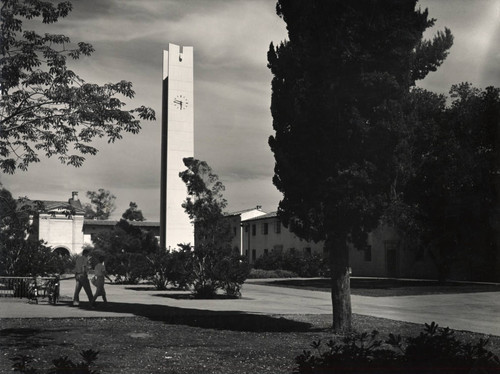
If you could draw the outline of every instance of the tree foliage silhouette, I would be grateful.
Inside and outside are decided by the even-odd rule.
[[[284,195],[279,205],[278,216],[298,236],[316,241],[323,240],[331,260],[333,321],[334,330],[349,330],[351,325],[348,242],[362,248],[369,232],[376,227],[388,200],[395,175],[393,152],[399,137],[399,125],[402,121],[401,102],[417,79],[421,79],[441,64],[453,42],[452,34],[447,28],[428,41],[422,39],[423,32],[434,23],[427,11],[415,10],[416,0],[398,0],[322,1],[278,0],[277,13],[287,23],[288,39],[276,47],[272,43],[268,53],[268,65],[273,75],[271,109],[275,134],[268,139],[276,161],[273,182]]]
[[[98,151],[91,143],[94,139],[106,137],[109,143],[121,138],[123,132],[138,133],[141,128],[140,120],[155,120],[155,112],[150,108],[143,106],[127,110],[118,95],[131,99],[135,96],[131,82],[123,81],[101,85],[86,82],[68,67],[67,60],[76,60],[83,56],[90,56],[94,50],[91,44],[80,42],[74,46],[66,35],[46,33],[42,35],[32,30],[25,29],[24,21],[29,21],[28,26],[35,26],[38,19],[45,24],[52,24],[67,16],[72,10],[71,2],[54,3],[37,0],[3,0],[0,12],[2,18],[0,41],[1,96],[0,109],[0,169],[5,173],[13,174],[17,170],[27,170],[29,165],[40,161],[41,153],[47,157],[57,156],[62,163],[78,167],[82,165],[87,155],[95,155]]]

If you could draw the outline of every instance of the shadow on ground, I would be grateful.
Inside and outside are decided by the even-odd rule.
[[[160,321],[170,324],[224,330],[254,332],[306,332],[314,331],[311,324],[287,319],[282,317],[277,317],[240,312],[226,311],[213,311],[175,307],[153,304],[124,303],[110,302],[106,304],[101,302],[96,304],[96,310],[101,311],[117,313],[125,313],[148,318],[155,321]],[[71,304],[64,302],[53,307],[67,307]],[[80,303],[84,309],[89,307],[87,303]]]

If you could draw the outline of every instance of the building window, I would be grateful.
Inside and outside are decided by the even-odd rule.
[[[304,253],[309,256],[310,256],[312,252],[311,247],[307,247],[305,248],[304,249]]]
[[[245,232],[248,233],[249,229],[249,225],[245,225],[244,228],[245,226]]]
[[[367,261],[372,261],[372,247],[371,245],[367,245],[364,250],[364,260]]]
[[[268,248],[264,249],[264,255],[268,255],[268,249],[266,249]]]
[[[268,235],[268,223],[262,223],[261,230],[262,234],[264,235]]]
[[[236,231],[237,233],[236,227],[233,227],[233,235],[236,236]]]
[[[399,241],[395,240],[384,241],[385,252],[386,258],[386,277],[399,277]]]
[[[252,249],[252,261],[253,263],[256,259],[256,250],[254,249]]]
[[[248,258],[249,252],[249,251],[247,248],[245,251],[245,257]]]
[[[279,221],[275,221],[275,233],[280,234],[281,232],[281,222]]]
[[[254,223],[252,226],[252,236],[255,236],[256,234],[256,226]]]
[[[293,254],[295,253],[295,248],[290,248],[289,251],[292,255]]]

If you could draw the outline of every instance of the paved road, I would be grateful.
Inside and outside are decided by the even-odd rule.
[[[99,306],[94,310],[83,308],[72,307],[69,302],[63,302],[56,306],[50,305],[43,301],[38,304],[29,304],[24,300],[0,299],[0,318],[50,318],[93,317],[126,317],[141,314],[141,310],[147,310],[164,307],[177,311],[188,310],[229,311],[263,314],[331,314],[330,294],[326,292],[304,290],[260,285],[248,281],[242,289],[243,298],[235,300],[196,300],[166,297],[166,295],[183,294],[175,291],[157,291],[148,287],[115,285],[106,285],[109,303],[106,308]],[[353,313],[417,323],[429,323],[434,321],[443,327],[447,326],[453,329],[470,331],[500,336],[500,292],[486,292],[482,293],[452,294],[412,296],[382,297],[352,296]],[[61,294],[67,301],[73,293],[74,279],[61,281]],[[82,289],[81,300],[86,301],[86,296]]]

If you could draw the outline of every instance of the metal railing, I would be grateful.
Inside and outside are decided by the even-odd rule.
[[[40,298],[48,298],[49,303],[56,304],[59,299],[59,276],[49,277],[12,277],[0,276],[0,297],[8,297],[27,298],[28,301],[38,303]]]

